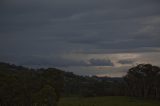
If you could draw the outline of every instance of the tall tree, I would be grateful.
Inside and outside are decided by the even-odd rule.
[[[128,95],[133,96],[141,96],[146,97],[159,98],[160,92],[159,93],[160,87],[159,89],[160,83],[159,84],[160,80],[160,68],[156,66],[154,66],[150,64],[141,64],[137,65],[137,66],[130,69],[129,70],[127,74],[124,78],[127,84],[128,90]]]

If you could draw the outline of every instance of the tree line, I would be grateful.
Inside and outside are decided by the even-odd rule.
[[[22,66],[18,66],[5,63],[0,63],[0,105],[13,106],[21,105],[26,106],[30,106],[34,105],[41,106],[56,106],[59,100],[60,96],[79,96],[84,97],[107,96],[126,96],[139,97],[156,99],[160,99],[160,68],[156,66],[149,64],[140,64],[128,70],[127,74],[121,78],[100,77],[94,76],[84,76],[76,75],[71,72],[65,72],[55,68],[39,69],[30,69]]]
[[[30,106],[34,105],[37,106],[56,106],[60,96],[61,91],[62,91],[64,79],[63,76],[63,71],[54,68],[42,69],[31,69],[20,66],[12,65],[5,63],[0,63],[0,105],[9,106],[19,106],[17,105]]]
[[[64,92],[64,96],[76,96],[74,95],[86,97],[101,96],[123,96],[140,97],[144,98],[159,99],[160,101],[160,69],[158,66],[154,66],[150,64],[140,64],[136,66],[129,69],[127,73],[124,77],[120,78],[99,77],[95,76],[80,76],[76,75],[71,72],[69,73],[70,72],[65,73],[65,79]]]
[[[123,78],[115,78],[105,77],[89,76],[82,76],[76,75],[71,72],[65,72],[64,75],[64,89],[63,96],[78,96],[85,97],[102,96],[112,96],[116,95],[120,96],[124,95],[123,90],[124,92],[124,82]]]

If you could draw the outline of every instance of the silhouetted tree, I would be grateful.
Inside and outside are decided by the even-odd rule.
[[[141,64],[137,65],[137,66],[130,69],[129,70],[127,74],[124,78],[126,82],[127,86],[128,90],[127,88],[128,93],[127,94],[131,96],[137,96],[155,98],[159,98],[160,94],[160,86],[159,88],[160,84],[160,68],[156,66],[152,66],[151,64]]]

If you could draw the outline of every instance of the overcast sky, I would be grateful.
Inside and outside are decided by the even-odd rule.
[[[0,61],[33,67],[56,67],[67,71],[71,71],[77,74],[84,75],[105,75],[117,77],[125,75],[126,71],[131,67],[141,63],[149,63],[160,66],[160,0],[0,0]]]

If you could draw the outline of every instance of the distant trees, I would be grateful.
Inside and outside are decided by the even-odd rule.
[[[42,69],[36,69],[38,70],[33,69],[29,69],[21,66],[17,66],[4,63],[0,63],[0,105],[12,106],[16,105],[15,106],[21,105],[26,106],[36,105],[39,106],[43,105],[50,106],[56,106],[57,103],[59,99],[63,86],[63,72],[60,70],[54,68]]]
[[[64,79],[65,84],[64,89],[64,96],[81,96],[86,97],[103,96],[112,96],[116,95],[120,96],[124,95],[124,82],[122,78],[114,78],[104,77],[90,76],[92,77],[86,76],[82,76],[76,75],[70,72],[64,72]]]
[[[19,105],[28,106],[35,105],[39,106],[43,105],[50,106],[56,106],[62,92],[64,96],[81,96],[85,97],[100,96],[122,96],[126,95],[130,96],[150,98],[155,98],[160,99],[160,68],[149,64],[140,64],[130,69],[129,70],[124,78],[115,78],[103,77],[91,76],[93,77],[86,76],[82,76],[76,75],[70,72],[64,72],[60,70],[54,68],[42,69],[30,69],[20,66],[12,65],[4,63],[0,63],[0,105],[4,105],[8,106],[13,105]]]
[[[127,95],[132,96],[140,97],[151,98],[160,98],[160,68],[156,66],[154,66],[150,64],[141,64],[137,65],[137,66],[130,69],[129,70],[127,74],[124,78],[125,82],[126,80],[127,90]]]

